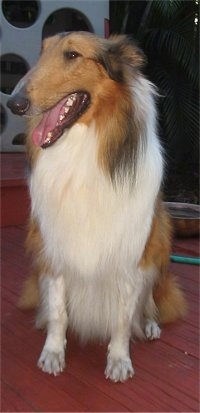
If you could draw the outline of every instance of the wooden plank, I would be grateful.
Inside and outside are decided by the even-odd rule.
[[[5,381],[1,381],[1,398],[2,396],[1,405],[1,412],[21,412],[36,411],[33,407],[29,401],[25,400],[24,399],[23,395],[18,394],[16,388],[12,388],[9,384],[4,382]]]
[[[24,153],[1,153],[1,184],[4,185],[8,183],[9,182],[16,181],[24,184],[26,182],[27,172],[28,166],[27,168],[26,154]]]
[[[52,381],[53,377],[47,376],[47,380],[43,380],[43,386],[40,380],[40,374],[39,370],[34,374],[32,369],[27,365],[25,366],[21,359],[16,359],[11,352],[8,358],[3,350],[2,355],[2,375],[6,381],[11,386],[17,389],[18,394],[22,396],[25,400],[29,400],[32,405],[36,411],[65,411],[67,408],[70,411],[81,411],[82,406],[66,393],[60,390],[58,386],[55,387]]]
[[[26,186],[22,185],[16,185],[16,181],[13,186],[11,182],[9,186],[1,187],[1,226],[4,227],[23,224],[28,221],[28,217],[30,205],[30,201],[28,191]]]
[[[174,238],[173,241],[172,246],[173,252],[178,254],[180,253],[183,255],[188,255],[194,257],[198,257],[200,252],[199,249],[198,237],[188,237],[184,238]]]
[[[27,173],[27,165],[26,158],[24,153],[2,153],[1,156],[1,178],[0,182],[1,196],[1,226],[5,227],[13,225],[17,225],[25,223],[27,221],[30,205],[29,191],[28,190],[26,181]]]

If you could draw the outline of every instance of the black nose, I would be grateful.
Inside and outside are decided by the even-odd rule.
[[[24,115],[28,110],[30,106],[30,104],[29,100],[25,97],[19,94],[16,94],[8,100],[7,105],[8,107],[14,114],[19,115]]]

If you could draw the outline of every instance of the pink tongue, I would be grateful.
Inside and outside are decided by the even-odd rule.
[[[48,111],[44,114],[42,119],[38,126],[34,129],[32,136],[32,139],[35,145],[40,146],[42,146],[46,138],[48,133],[52,131],[56,126],[57,120],[58,122],[60,112],[66,100],[67,99],[64,99],[58,103],[55,107]]]

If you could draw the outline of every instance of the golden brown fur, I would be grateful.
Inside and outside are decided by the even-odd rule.
[[[156,305],[158,309],[158,319],[161,324],[173,322],[185,316],[187,311],[187,304],[179,285],[178,281],[174,275],[169,272],[169,258],[171,250],[171,246],[172,228],[170,218],[164,207],[163,203],[159,200],[157,203],[157,207],[155,210],[155,214],[150,235],[146,245],[145,250],[141,262],[142,267],[148,267],[150,263],[154,262],[160,273],[160,276],[157,283],[154,288],[153,294]]]

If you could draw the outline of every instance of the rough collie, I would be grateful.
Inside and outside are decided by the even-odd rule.
[[[170,224],[160,197],[160,190],[163,174],[163,157],[156,129],[155,87],[144,77],[141,70],[145,60],[141,52],[126,36],[114,36],[107,40],[88,33],[61,33],[44,41],[38,64],[18,83],[7,105],[15,114],[28,116],[27,152],[31,170],[29,182],[31,201],[31,214],[27,246],[33,257],[33,269],[21,298],[21,307],[38,306],[36,327],[47,327],[47,338],[37,365],[45,372],[59,374],[65,367],[66,332],[68,325],[79,334],[82,340],[99,338],[109,341],[105,376],[116,382],[123,381],[133,376],[134,372],[129,351],[130,337],[156,339],[160,337],[160,323],[173,321],[184,314],[186,306],[182,293],[175,279],[167,270],[170,248]]]

